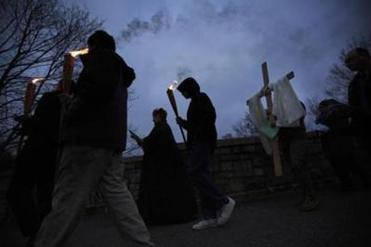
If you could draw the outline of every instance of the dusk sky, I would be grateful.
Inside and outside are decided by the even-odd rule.
[[[326,84],[329,70],[332,64],[338,62],[339,53],[353,37],[370,34],[371,12],[371,1],[359,0],[250,0],[220,1],[194,0],[81,0],[76,3],[90,12],[92,17],[96,17],[104,21],[104,29],[116,37],[118,47],[117,51],[136,72],[137,78],[132,87],[137,99],[131,103],[129,122],[136,126],[141,137],[147,134],[153,126],[151,113],[154,108],[163,107],[168,111],[168,120],[178,141],[182,140],[166,95],[166,89],[173,80],[181,79],[185,76],[192,76],[200,83],[201,89],[207,93],[213,101],[218,114],[217,125],[219,137],[232,132],[232,126],[242,118],[246,109],[246,100],[257,92],[262,87],[261,64],[264,60],[268,62],[271,81],[275,81],[292,69],[296,75],[292,83],[302,101],[314,96],[321,97]],[[176,91],[176,98],[181,115],[185,118],[188,102]],[[77,1],[65,0],[71,4]]]

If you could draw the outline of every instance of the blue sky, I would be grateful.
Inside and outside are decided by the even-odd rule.
[[[292,83],[302,101],[314,96],[321,97],[326,84],[329,70],[332,64],[338,62],[339,53],[353,37],[370,33],[370,17],[371,1],[359,0],[346,1],[342,0],[279,0],[224,1],[198,0],[104,0],[83,0],[77,1],[65,0],[69,3],[78,4],[89,11],[92,17],[96,17],[104,21],[104,29],[117,38],[118,52],[136,71],[137,78],[132,87],[138,99],[130,103],[129,122],[137,127],[139,134],[146,135],[152,127],[151,113],[154,108],[163,107],[168,110],[168,120],[179,141],[180,134],[174,120],[173,114],[166,95],[166,89],[171,82],[179,77],[178,73],[183,72],[199,81],[202,90],[208,93],[215,105],[218,116],[217,125],[220,137],[232,131],[232,125],[242,118],[246,109],[245,101],[259,90],[262,85],[261,70],[260,66],[263,61],[268,61],[271,81],[275,80],[292,70],[297,74]],[[176,93],[177,102],[181,115],[185,116],[188,102]]]

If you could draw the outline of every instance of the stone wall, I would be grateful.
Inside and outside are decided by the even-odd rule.
[[[235,196],[258,195],[275,191],[289,189],[295,185],[290,169],[283,161],[284,176],[276,178],[273,174],[273,169],[272,158],[266,155],[258,138],[252,137],[250,138],[241,138],[235,139],[219,140],[217,148],[213,158],[213,164],[211,168],[213,179],[217,185],[224,192],[229,195]],[[319,132],[308,133],[308,140],[309,144],[308,153],[308,160],[312,177],[315,179],[317,186],[330,181],[334,180],[332,169],[324,156],[321,145]],[[139,187],[142,156],[137,156],[124,159],[125,165],[125,178],[129,188],[136,199]],[[0,221],[5,218],[9,211],[5,198],[5,193],[11,177],[11,171],[0,171]],[[90,199],[86,206],[90,208],[104,205],[103,199],[99,192],[91,195]],[[184,145],[179,145],[184,159],[186,158],[186,153],[184,149]]]
[[[273,165],[271,156],[266,155],[258,138],[254,137],[246,138],[219,140],[217,148],[213,158],[213,164],[211,168],[212,175],[215,182],[226,194],[237,196],[268,192],[286,189],[295,185],[290,167],[283,161],[284,176],[280,177],[275,177],[273,173]],[[326,182],[334,180],[332,169],[324,156],[321,145],[319,132],[313,132],[308,134],[308,139],[309,145],[307,158],[312,176],[318,186]],[[142,160],[141,156],[125,158],[125,178],[132,193],[136,197],[139,189],[140,171]],[[184,158],[187,154],[184,150],[184,145],[180,145]]]

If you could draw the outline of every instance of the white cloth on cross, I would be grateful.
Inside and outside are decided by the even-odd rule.
[[[259,137],[262,143],[263,147],[267,154],[272,154],[272,148],[270,142],[270,141],[260,130],[265,126],[269,124],[269,120],[267,118],[266,112],[260,100],[260,93],[259,93],[254,96],[248,100],[248,104],[250,117],[253,123],[257,128],[259,131]]]
[[[276,126],[281,127],[296,127],[300,125],[300,119],[305,116],[306,113],[304,108],[297,96],[288,78],[286,76],[276,82],[269,85],[270,88],[273,89],[273,107],[272,114],[276,116],[277,120],[276,121]]]

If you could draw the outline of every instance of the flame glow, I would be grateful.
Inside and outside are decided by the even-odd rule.
[[[39,77],[41,78],[35,78],[31,80],[32,85],[33,84],[37,84],[37,83],[42,81],[43,80],[45,79],[43,78]]]
[[[90,49],[86,48],[80,50],[74,51],[69,52],[71,56],[75,58],[80,55],[86,54],[90,51],[89,50]]]
[[[173,91],[177,88],[178,84],[178,83],[175,79],[171,85],[170,85],[168,89]]]

